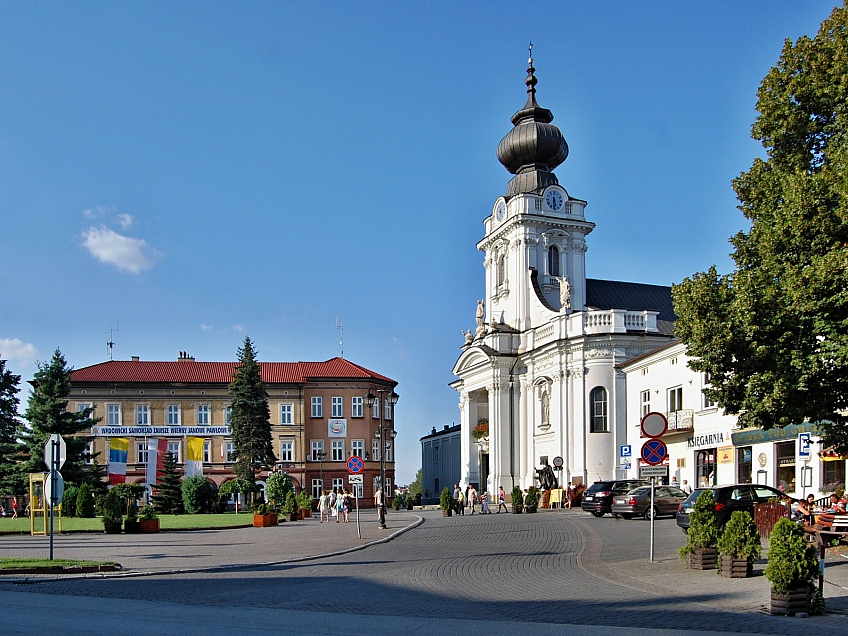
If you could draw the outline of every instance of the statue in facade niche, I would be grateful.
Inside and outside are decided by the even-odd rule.
[[[558,481],[551,466],[546,463],[544,467],[536,470],[540,482],[540,486],[542,490],[558,489]]]
[[[571,287],[567,275],[564,275],[559,278],[560,293],[561,311],[569,311],[571,307],[570,295],[571,297]]]
[[[487,331],[484,325],[485,308],[485,304],[482,299],[478,299],[477,304],[476,318],[477,326],[475,337],[480,338],[486,335]]]

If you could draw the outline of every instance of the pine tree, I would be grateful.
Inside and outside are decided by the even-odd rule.
[[[276,461],[272,446],[270,415],[267,392],[261,379],[260,366],[256,361],[256,353],[249,337],[245,337],[244,346],[238,350],[239,363],[236,368],[229,389],[232,410],[230,419],[236,462],[234,470],[239,477],[254,482],[257,469],[272,469]]]
[[[18,429],[20,425],[17,414],[20,376],[12,374],[9,370],[5,368],[6,361],[0,358],[0,495],[21,495],[25,491],[16,466],[23,458],[20,453],[26,448],[16,440]]]
[[[45,443],[51,434],[58,433],[63,437],[66,445],[66,460],[60,472],[66,483],[79,484],[84,480],[85,460],[88,455],[88,446],[93,438],[80,433],[87,432],[99,420],[91,417],[92,408],[73,413],[67,410],[71,386],[71,371],[58,348],[49,363],[39,364],[32,383],[34,387],[30,394],[25,417],[28,425],[19,428],[19,436],[27,446],[29,456],[21,468],[24,477],[27,473],[48,471],[43,459]]]
[[[100,453],[96,453],[92,460],[92,463],[87,465],[84,475],[84,483],[88,484],[91,492],[94,496],[105,495],[107,491],[108,476],[105,467],[100,464],[96,456]]]
[[[172,452],[167,452],[164,457],[163,464],[163,470],[158,479],[158,492],[152,496],[152,503],[157,512],[161,514],[182,514],[184,510],[180,479],[181,475],[177,467],[176,458]]]

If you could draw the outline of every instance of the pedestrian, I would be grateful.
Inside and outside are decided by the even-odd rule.
[[[565,494],[565,507],[569,509],[572,507],[573,491],[571,482],[568,482],[566,487]]]
[[[499,514],[501,510],[502,506],[505,512],[509,512],[505,503],[505,494],[503,486],[499,486],[498,497],[498,509],[497,513]]]
[[[470,513],[472,516],[475,512],[475,504],[478,498],[478,494],[475,488],[470,484],[468,491],[468,505],[471,511]]]
[[[465,503],[465,496],[460,488],[458,495],[458,500],[457,504],[458,506],[458,513],[464,517]]]
[[[706,488],[708,487],[708,483],[707,478],[706,476],[702,476],[700,479],[699,487],[702,488]]]
[[[320,520],[319,523],[323,523],[325,514],[326,514],[328,524],[330,520],[330,514],[328,504],[328,500],[329,496],[326,490],[322,490],[319,499],[319,516]]]
[[[344,518],[344,523],[349,523],[349,516],[352,506],[352,500],[350,492],[346,489],[344,489],[344,494],[342,500],[342,510]]]
[[[679,487],[679,484],[676,476],[673,476],[670,485],[674,487]]]
[[[488,507],[488,494],[485,490],[480,497],[481,505],[481,514],[491,514],[491,513]]]
[[[689,485],[688,480],[684,479],[682,483],[681,490],[688,495],[692,494],[692,488],[690,484]]]
[[[19,505],[18,502],[17,497],[13,497],[12,506],[13,513],[12,518],[13,519],[19,518],[18,517],[18,509]]]
[[[337,492],[337,488],[333,487],[328,499],[328,506],[331,516],[337,519],[337,501],[338,497]]]
[[[461,490],[458,484],[455,483],[452,496],[453,502],[454,511],[457,515],[460,514],[459,507],[459,503]]]
[[[375,492],[374,498],[377,515],[378,521],[381,517],[381,513],[384,503],[384,494],[382,488],[378,488]]]

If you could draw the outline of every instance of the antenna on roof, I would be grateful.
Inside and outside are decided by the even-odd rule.
[[[340,339],[341,357],[344,358],[343,342],[344,338],[343,337],[343,322],[340,318],[336,318],[336,328],[341,331]]]
[[[114,360],[113,359],[113,348],[115,344],[113,340],[113,334],[119,330],[119,320],[116,321],[117,324],[116,327],[112,328],[112,321],[110,316],[110,337],[107,343],[107,347],[110,361]]]

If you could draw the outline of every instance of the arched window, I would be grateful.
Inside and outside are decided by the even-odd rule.
[[[590,419],[590,432],[608,432],[608,411],[607,392],[605,388],[599,386],[591,390],[590,397],[590,406],[591,410]]]
[[[558,248],[552,244],[548,250],[549,274],[552,276],[556,277],[560,276],[560,254]]]

